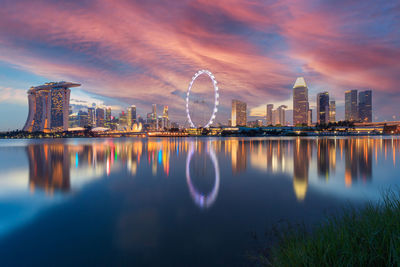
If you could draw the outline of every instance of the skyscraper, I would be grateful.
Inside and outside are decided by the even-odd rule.
[[[127,123],[128,129],[131,129],[132,127],[132,111],[130,107],[129,107],[127,111]]]
[[[274,125],[279,125],[284,126],[286,125],[285,118],[285,109],[288,107],[285,105],[281,105],[274,111],[273,112],[274,116],[273,121],[274,121]]]
[[[317,123],[322,124],[327,124],[329,119],[329,93],[327,92],[322,92],[317,94]]]
[[[312,114],[312,109],[308,109],[307,124],[308,126],[312,126],[313,121]]]
[[[78,121],[79,127],[87,127],[88,125],[88,113],[80,110],[78,113]]]
[[[161,127],[164,129],[165,128],[169,128],[169,119],[168,110],[168,106],[164,106],[163,110],[162,123]]]
[[[267,104],[266,109],[266,125],[269,126],[267,125],[272,125],[273,123],[273,109],[274,105],[272,104]]]
[[[363,122],[372,122],[372,92],[371,90],[367,90],[365,91],[359,92],[358,106],[359,116],[359,120]]]
[[[132,125],[134,122],[135,124],[137,120],[136,107],[137,106],[133,105],[129,108],[131,109],[131,113]]]
[[[345,92],[345,120],[348,121],[356,121],[358,120],[358,116],[357,97],[357,90],[349,90]]]
[[[241,101],[237,100],[232,100],[232,109],[231,120],[232,126],[246,126],[247,122],[247,104]]]
[[[95,113],[95,109],[93,106],[92,108],[88,108],[88,126],[90,127],[94,127],[96,126]]]
[[[308,114],[308,90],[307,86],[303,77],[298,77],[294,85],[293,90],[293,123],[294,125],[299,124],[307,124],[308,120],[307,116]]]
[[[105,114],[104,109],[100,108],[96,108],[96,127],[103,127],[105,126],[104,123]]]
[[[47,83],[43,85],[35,87],[31,87],[28,91],[29,110],[28,117],[23,130],[31,132],[38,131],[52,131],[56,132],[61,131],[67,131],[68,129],[70,90],[69,88],[81,86],[79,84],[61,81],[57,83],[55,82]]]
[[[105,125],[106,127],[111,128],[111,115],[112,117],[111,113],[112,115],[111,110],[112,112],[111,107],[107,107],[105,113],[106,111],[105,116]]]
[[[335,100],[331,100],[329,106],[329,122],[333,123],[336,122],[336,104]]]
[[[154,104],[152,106],[152,118],[154,121],[157,120],[157,111],[156,113],[157,106],[158,105]]]

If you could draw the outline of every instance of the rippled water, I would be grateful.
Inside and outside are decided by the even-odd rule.
[[[27,140],[0,140],[0,265],[108,265],[182,266],[217,265],[244,265],[248,263],[246,253],[254,244],[252,233],[262,234],[282,220],[312,224],[321,220],[325,214],[339,209],[348,203],[355,205],[378,200],[383,190],[400,184],[399,165],[400,139],[393,137],[358,137],[332,138],[161,138]]]

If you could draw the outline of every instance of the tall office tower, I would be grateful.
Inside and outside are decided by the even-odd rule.
[[[163,118],[167,118],[168,120],[168,106],[164,106],[163,113]]]
[[[88,113],[80,110],[78,113],[78,121],[79,127],[87,127],[88,125]]]
[[[104,109],[100,108],[96,108],[96,127],[103,127],[105,126],[104,123],[105,114]]]
[[[308,90],[307,86],[303,77],[298,77],[294,85],[293,90],[293,123],[294,125],[299,124],[307,124],[308,122]]]
[[[169,128],[169,119],[168,110],[168,106],[164,106],[162,120],[162,126],[160,126],[164,129],[165,128]]]
[[[354,121],[358,120],[358,115],[357,96],[357,90],[349,90],[345,92],[345,120],[348,121]]]
[[[151,113],[147,113],[146,119],[146,123],[149,124],[151,124],[153,120],[153,114]]]
[[[79,84],[61,81],[63,82],[55,82],[47,83],[43,85],[35,87],[31,87],[28,91],[29,111],[27,120],[23,128],[24,131],[34,132],[37,131],[52,131],[56,132],[61,131],[67,131],[68,129],[70,90],[69,88],[81,86]]]
[[[278,107],[274,113],[275,113],[275,125],[280,124],[278,125],[285,126],[286,126],[285,117],[285,110],[287,107],[286,105],[282,105]]]
[[[120,127],[127,127],[128,123],[127,122],[127,113],[126,115],[125,111],[122,111],[119,115],[118,123]]]
[[[105,120],[106,124],[110,124],[112,119],[112,112],[111,107],[107,107],[105,113],[106,111],[105,116]]]
[[[152,118],[155,122],[157,119],[157,111],[156,113],[157,106],[158,105],[154,104],[152,106]]]
[[[69,115],[69,128],[74,128],[79,126],[78,114],[76,113],[72,113],[70,114]]]
[[[331,100],[329,106],[329,122],[333,123],[336,122],[336,104],[335,100]]]
[[[95,121],[96,123],[95,118],[95,108],[91,107],[93,108],[88,108],[88,126],[90,127],[94,127],[96,126]]]
[[[134,105],[133,104],[130,108],[131,110],[131,114],[132,124],[137,122],[136,106]]]
[[[312,109],[308,109],[307,120],[307,124],[308,126],[312,126],[313,121],[312,118]]]
[[[359,112],[359,120],[361,120],[363,122],[372,122],[372,92],[371,90],[367,90],[365,91],[359,92],[358,106]]]
[[[273,125],[273,109],[274,105],[272,104],[267,104],[266,109],[266,123],[267,127],[269,125]]]
[[[133,124],[132,123],[132,111],[130,107],[127,109],[127,125],[129,129],[131,129]]]
[[[237,100],[232,100],[232,107],[231,122],[233,127],[238,126],[246,126],[247,122],[247,104],[241,101]]]
[[[327,124],[329,119],[329,93],[327,92],[322,92],[317,94],[317,123],[322,124]]]

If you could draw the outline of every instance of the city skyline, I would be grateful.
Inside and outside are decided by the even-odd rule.
[[[0,113],[14,113],[15,120],[0,119],[1,130],[21,128],[26,119],[27,109],[26,88],[54,80],[69,80],[81,83],[83,88],[71,91],[71,105],[90,106],[94,103],[112,106],[113,110],[124,109],[132,104],[136,104],[138,113],[145,115],[151,104],[169,105],[169,116],[180,123],[184,123],[184,95],[193,72],[201,68],[210,69],[219,81],[221,90],[221,103],[216,122],[225,123],[230,116],[231,99],[240,99],[247,103],[249,108],[249,120],[265,117],[265,104],[285,105],[292,109],[291,94],[294,77],[304,76],[309,86],[309,96],[327,90],[336,102],[336,120],[344,120],[344,92],[348,90],[374,90],[374,121],[397,120],[399,116],[397,86],[400,63],[395,59],[399,57],[399,36],[394,34],[399,24],[397,3],[377,3],[373,1],[335,3],[316,1],[291,2],[287,1],[271,4],[260,1],[249,2],[239,0],[214,3],[205,1],[185,2],[168,1],[147,3],[115,1],[110,8],[108,1],[60,2],[46,0],[39,3],[5,1],[0,12]],[[316,104],[312,96],[309,100],[312,110]],[[51,27],[46,23],[49,19],[53,22]]]
[[[80,109],[76,113],[70,105],[70,88],[82,86],[80,84],[62,81],[60,82],[52,82],[29,88],[28,93],[29,111],[27,120],[22,130],[30,132],[48,132],[77,131],[90,127],[98,130],[136,131],[140,128],[146,131],[164,131],[174,128],[187,128],[188,120],[182,126],[170,120],[168,113],[168,105],[162,105],[162,115],[157,115],[157,104],[152,104],[151,113],[147,113],[146,120],[136,113],[136,105],[131,105],[126,109],[122,109],[118,116],[112,116],[112,107],[97,106],[94,102],[86,111]],[[227,122],[209,126],[247,126],[251,127],[274,126],[295,126],[299,125],[310,126],[314,125],[312,110],[309,103],[308,88],[304,77],[297,77],[293,89],[293,106],[297,108],[293,110],[293,122],[286,120],[287,105],[281,105],[274,110],[274,104],[266,104],[265,119],[248,120],[247,103],[232,98],[231,117]],[[360,91],[350,90],[345,92],[345,121],[367,123],[372,122],[372,90]],[[329,92],[325,91],[316,94],[316,124],[336,123],[336,100],[329,100]]]

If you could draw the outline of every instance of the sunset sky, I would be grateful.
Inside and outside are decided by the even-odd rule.
[[[221,112],[217,114],[217,122],[226,123],[230,112],[231,99],[235,98],[247,101],[250,116],[264,116],[266,103],[292,105],[292,88],[297,76],[304,76],[309,88],[310,106],[315,106],[316,93],[327,90],[337,102],[339,120],[344,118],[344,91],[351,89],[373,89],[373,120],[400,120],[400,1],[352,0],[282,0],[276,1],[258,0],[96,0],[63,1],[49,0],[0,0],[0,113],[0,130],[22,128],[28,112],[26,91],[31,87],[50,81],[69,81],[81,83],[81,88],[72,90],[71,103],[86,105],[94,103],[111,106],[116,110],[134,104],[138,107],[138,113],[144,117],[151,109],[151,104],[169,105],[171,121],[184,122],[184,96],[192,76],[198,69],[207,69],[213,72],[220,85],[221,94]]]

